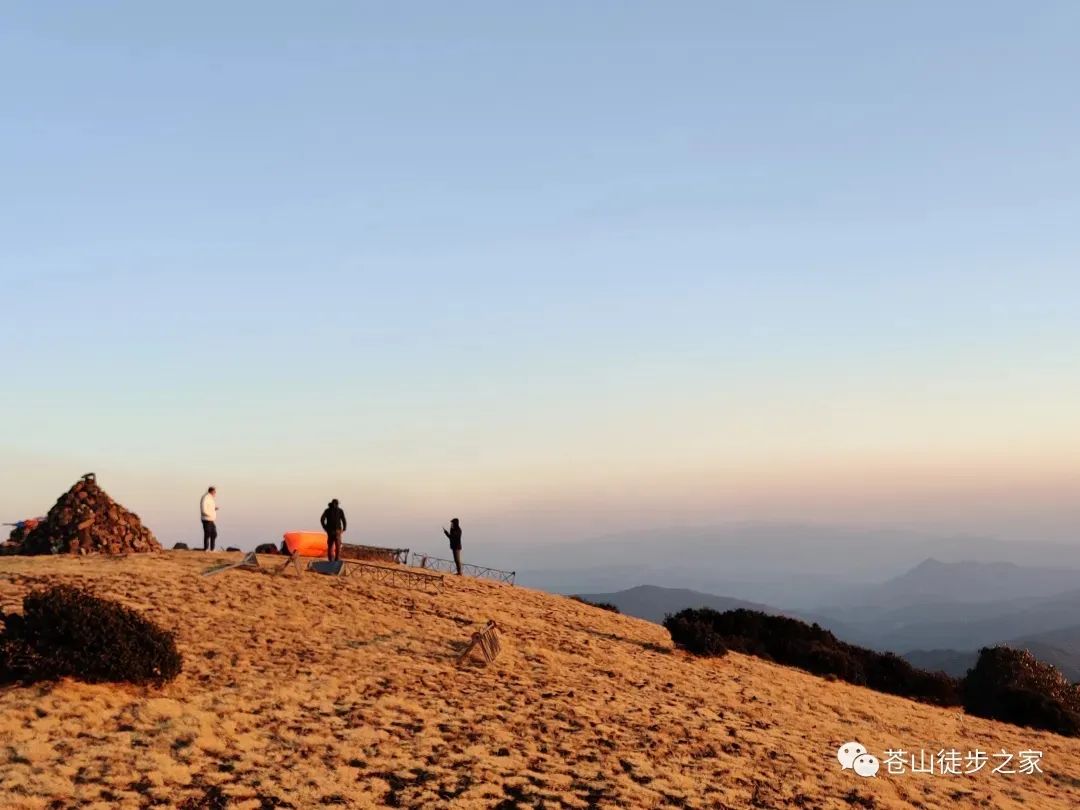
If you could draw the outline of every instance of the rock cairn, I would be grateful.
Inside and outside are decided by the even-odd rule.
[[[162,547],[151,531],[144,526],[137,515],[118,504],[99,487],[94,474],[88,473],[58,499],[43,521],[30,531],[23,542],[22,554],[70,553],[75,554],[103,553],[108,554],[159,551]]]

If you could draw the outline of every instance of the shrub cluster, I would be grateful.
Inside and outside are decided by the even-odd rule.
[[[726,654],[728,648],[722,635],[714,626],[711,616],[720,614],[710,609],[686,609],[676,614],[666,616],[663,623],[676,645],[696,655],[720,657]]]
[[[572,599],[581,603],[604,610],[615,613],[620,613],[619,609],[615,604],[604,602],[597,602],[586,599],[580,596],[575,595],[570,597]]]
[[[4,630],[0,637],[0,683],[29,683],[70,677],[87,682],[126,682],[138,684],[160,684],[176,678],[183,664],[173,634],[125,606],[69,585],[57,585],[44,590],[34,591],[23,597],[23,615],[2,615]]]
[[[930,673],[919,670],[895,654],[877,652],[843,642],[817,624],[810,625],[798,620],[744,609],[722,612],[705,608],[685,610],[665,618],[664,624],[676,645],[698,655],[722,655],[729,650],[757,656],[824,676],[829,676],[884,692],[942,706],[953,706],[962,704],[961,682],[942,673]]]
[[[982,649],[976,665],[968,673],[964,681],[964,707],[970,714],[1024,726],[1043,729],[1070,736],[1080,736],[1080,686],[1072,684],[1052,666],[1040,662],[1027,650],[999,646]]]

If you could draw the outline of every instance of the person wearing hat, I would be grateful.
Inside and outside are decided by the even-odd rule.
[[[337,499],[333,499],[321,516],[321,525],[327,536],[327,552],[329,561],[335,561],[340,560],[340,555],[342,536],[347,527],[346,517]]]
[[[443,529],[444,533],[449,540],[458,575],[462,575],[461,548],[461,538],[462,534],[458,518],[451,519],[451,527],[448,531],[445,527]]]

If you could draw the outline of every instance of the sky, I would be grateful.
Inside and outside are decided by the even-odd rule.
[[[169,543],[200,540],[196,505],[207,484],[219,487],[221,541],[249,547],[316,524],[325,502],[337,496],[353,521],[352,541],[442,548],[440,525],[459,515],[468,539],[508,544],[581,538],[633,528],[756,520],[893,526],[1080,542],[1080,101],[1076,3],[592,3],[27,3],[7,5],[0,31],[0,295],[5,304],[0,324],[0,520],[38,515],[86,471]]]

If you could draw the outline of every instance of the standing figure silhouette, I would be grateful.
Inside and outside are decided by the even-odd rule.
[[[462,575],[461,548],[462,548],[461,539],[462,534],[458,518],[451,519],[451,527],[448,531],[445,527],[443,529],[444,533],[449,540],[458,575]]]
[[[323,513],[320,522],[323,529],[327,535],[327,553],[329,561],[340,560],[342,536],[347,527],[346,515],[340,507],[337,499],[333,499]]]

